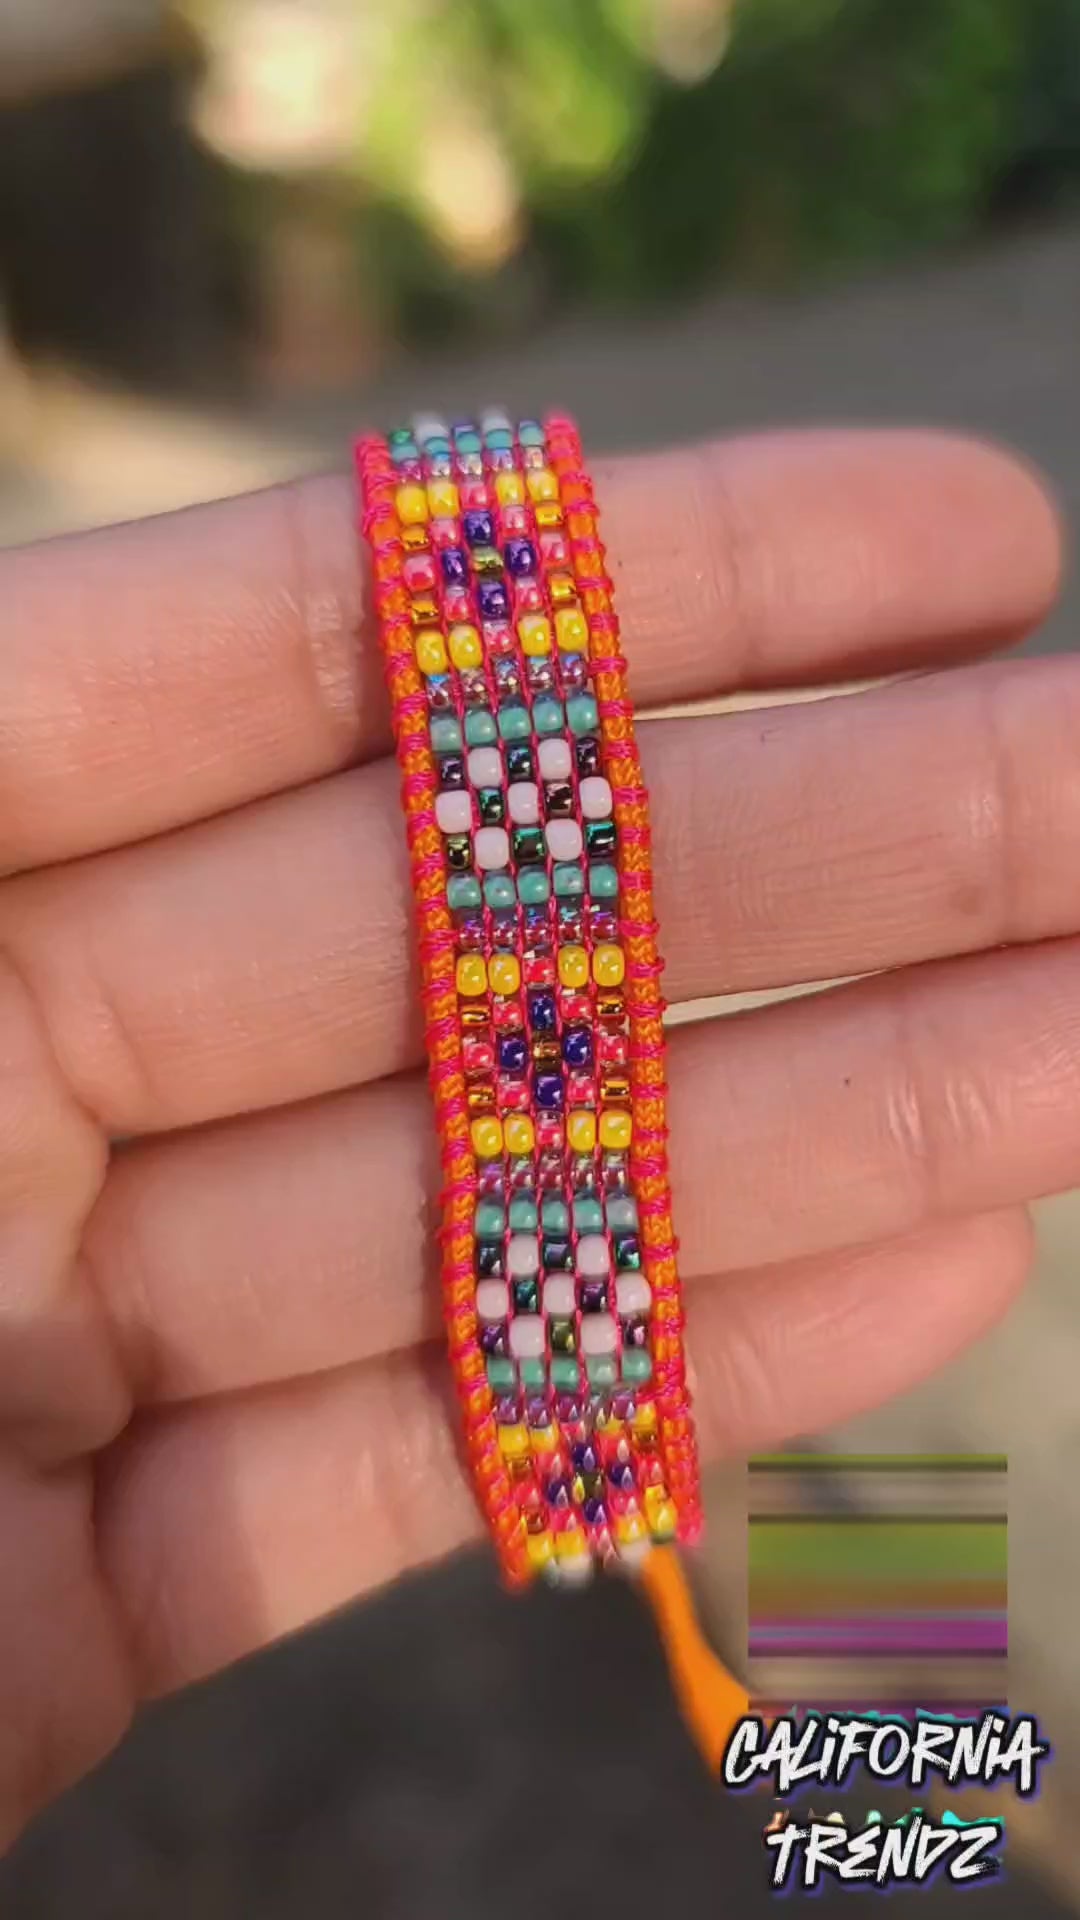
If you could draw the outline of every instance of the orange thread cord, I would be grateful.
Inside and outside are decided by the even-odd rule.
[[[710,1647],[700,1626],[685,1571],[677,1551],[670,1549],[651,1553],[644,1562],[640,1578],[644,1595],[656,1622],[679,1707],[690,1732],[710,1771],[718,1772],[730,1738],[739,1720],[750,1711],[750,1696]]]

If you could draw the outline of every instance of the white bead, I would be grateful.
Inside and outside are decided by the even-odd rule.
[[[579,822],[568,819],[558,819],[549,822],[545,829],[546,844],[553,859],[561,862],[577,860],[580,856],[583,846],[583,833]]]
[[[628,1573],[638,1572],[652,1550],[652,1542],[644,1537],[634,1541],[628,1541],[619,1545],[617,1551],[619,1560]]]
[[[640,1273],[631,1273],[618,1277],[616,1284],[616,1300],[619,1313],[625,1315],[647,1312],[651,1303],[651,1290],[648,1283]]]
[[[512,424],[509,414],[503,409],[491,407],[482,411],[480,417],[481,432],[485,434],[494,430],[512,430]]]
[[[435,804],[436,820],[442,832],[447,835],[468,833],[472,826],[472,803],[469,793],[463,790],[442,791],[437,795]]]
[[[606,1276],[610,1270],[610,1252],[606,1239],[600,1235],[583,1235],[577,1243],[576,1262],[578,1272],[585,1277],[593,1278]]]
[[[510,849],[509,836],[504,828],[493,826],[480,828],[475,835],[473,846],[475,864],[482,870],[497,870],[505,867],[509,864]]]
[[[507,1263],[509,1274],[515,1278],[529,1278],[537,1273],[539,1266],[538,1242],[535,1236],[522,1234],[510,1236],[507,1249]]]
[[[509,786],[507,796],[508,811],[512,821],[519,825],[536,825],[539,820],[539,788],[534,782],[515,782]]]
[[[580,1327],[581,1350],[584,1354],[592,1356],[612,1354],[617,1348],[617,1330],[614,1318],[608,1313],[586,1313],[581,1316]]]
[[[413,415],[413,434],[418,446],[422,447],[431,438],[449,438],[449,429],[445,420],[433,414],[419,414]]]
[[[543,1357],[545,1350],[545,1331],[543,1319],[538,1315],[517,1315],[509,1321],[509,1344],[512,1355],[518,1359],[530,1359]]]
[[[489,1279],[478,1282],[476,1290],[476,1308],[478,1316],[484,1321],[497,1322],[507,1318],[509,1301],[508,1291],[505,1283],[499,1280]]]
[[[564,738],[546,738],[539,742],[538,753],[538,762],[541,775],[547,781],[556,781],[570,779],[572,767],[570,743]]]
[[[576,1307],[575,1287],[572,1278],[562,1275],[553,1277],[545,1282],[543,1290],[543,1307],[545,1314],[560,1317],[572,1316]]]
[[[579,789],[580,808],[584,818],[592,820],[609,818],[612,812],[613,800],[612,792],[609,782],[601,776],[589,776],[581,781]]]
[[[492,788],[503,785],[504,773],[502,758],[497,748],[492,746],[476,747],[469,752],[467,766],[469,782],[475,788]]]

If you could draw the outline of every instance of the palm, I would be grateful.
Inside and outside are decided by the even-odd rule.
[[[434,1157],[415,1017],[406,874],[376,653],[365,617],[348,487],[328,480],[0,559],[3,832],[0,1326],[0,1517],[7,1549],[0,1591],[0,1824],[6,1832],[117,1738],[137,1698],[199,1675],[466,1537],[476,1526],[442,1382],[431,1256]],[[672,1036],[673,1167],[705,1449],[743,1450],[846,1415],[938,1364],[1005,1308],[1029,1257],[1024,1200],[1071,1180],[1080,1130],[1080,1067],[1071,990],[1076,961],[1074,663],[967,669],[841,702],[650,725],[645,734],[671,1001],[861,973],[867,982]],[[1031,479],[989,451],[922,435],[764,439],[599,474],[638,702],[676,702],[766,683],[894,672],[988,650],[1030,626],[1052,594],[1058,558],[1054,518]]]

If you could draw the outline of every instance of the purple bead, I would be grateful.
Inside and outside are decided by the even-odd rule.
[[[527,1059],[527,1046],[523,1036],[517,1033],[501,1035],[498,1045],[498,1058],[500,1070],[509,1073],[518,1073],[524,1070]]]
[[[577,1394],[564,1392],[556,1395],[555,1402],[556,1417],[560,1424],[568,1426],[579,1423],[584,1416],[585,1410],[584,1403]]]
[[[592,1034],[586,1027],[567,1029],[563,1036],[562,1050],[564,1059],[568,1065],[577,1068],[584,1068],[592,1063]]]
[[[624,1348],[643,1350],[648,1347],[648,1324],[647,1317],[643,1315],[622,1317],[620,1324]]]
[[[599,1454],[594,1442],[592,1440],[575,1444],[571,1450],[571,1457],[575,1470],[582,1473],[595,1472],[599,1465]]]
[[[471,510],[464,513],[463,520],[464,535],[469,546],[491,546],[494,542],[494,523],[492,514],[485,510]]]
[[[583,919],[580,910],[573,906],[560,906],[558,917],[559,938],[561,942],[577,943],[581,941],[583,930]]]
[[[616,1462],[612,1463],[608,1470],[609,1478],[613,1487],[621,1491],[629,1492],[634,1488],[635,1482],[633,1467],[627,1462]]]
[[[537,656],[529,656],[526,662],[526,669],[529,688],[535,693],[550,693],[554,686],[554,672],[549,659]]]
[[[589,916],[590,929],[593,939],[598,942],[609,942],[617,939],[618,925],[616,916],[606,909],[591,908]]]
[[[500,580],[483,580],[479,583],[478,594],[481,617],[486,620],[505,620],[509,614],[509,600],[505,583]]]
[[[569,1482],[564,1478],[554,1478],[547,1483],[546,1496],[551,1505],[562,1510],[568,1508],[571,1503],[571,1490]]]
[[[502,1199],[505,1192],[505,1177],[502,1165],[496,1162],[486,1162],[481,1164],[478,1174],[478,1196],[485,1199]]]
[[[443,712],[451,710],[454,704],[453,686],[448,674],[428,678],[426,689],[428,705],[433,712]]]
[[[564,1099],[564,1088],[562,1079],[558,1074],[542,1073],[536,1076],[534,1082],[534,1093],[538,1105],[547,1110],[556,1110],[562,1107]]]
[[[628,1393],[619,1393],[614,1396],[612,1403],[612,1412],[615,1418],[624,1422],[631,1420],[636,1410],[636,1402],[633,1395]]]
[[[515,578],[524,578],[535,574],[537,563],[536,551],[529,539],[517,537],[507,540],[505,548],[505,557],[508,570]]]
[[[443,576],[447,586],[463,586],[467,584],[468,576],[468,568],[465,553],[461,548],[449,547],[441,550],[440,559]]]
[[[535,1032],[554,1032],[556,1025],[556,1002],[553,994],[543,991],[529,995],[528,1007],[530,1024]]]
[[[521,1411],[521,1399],[518,1393],[507,1393],[497,1395],[495,1402],[495,1418],[499,1425],[516,1424],[520,1421]]]
[[[508,1333],[505,1321],[496,1323],[482,1323],[479,1332],[479,1344],[482,1352],[489,1356],[504,1357],[508,1350]]]
[[[586,1523],[591,1526],[607,1520],[607,1510],[604,1501],[597,1498],[591,1498],[584,1501],[583,1510]]]
[[[526,1402],[526,1419],[529,1425],[535,1427],[543,1427],[550,1423],[551,1415],[551,1401],[549,1393],[542,1392],[528,1395]]]
[[[561,661],[561,674],[564,688],[569,691],[579,691],[585,688],[587,681],[587,664],[584,655],[564,655]]]
[[[495,661],[495,680],[497,689],[501,695],[517,695],[521,688],[521,678],[518,663],[512,656],[500,656]]]
[[[606,1280],[598,1277],[579,1280],[578,1293],[582,1311],[588,1313],[605,1311],[608,1305],[608,1289]]]

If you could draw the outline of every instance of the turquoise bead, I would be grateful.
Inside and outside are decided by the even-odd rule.
[[[603,1231],[604,1220],[601,1202],[595,1197],[585,1195],[575,1198],[573,1211],[575,1227],[579,1233],[597,1234]]]
[[[513,447],[513,433],[507,428],[490,428],[485,436],[487,448],[491,451],[510,451]]]
[[[545,869],[524,869],[518,876],[518,892],[521,902],[525,905],[538,905],[546,903],[550,894],[550,883]]]
[[[541,1212],[542,1227],[545,1233],[564,1236],[569,1230],[569,1210],[563,1200],[548,1196],[543,1202]]]
[[[550,1374],[553,1387],[560,1391],[576,1391],[580,1384],[580,1368],[576,1356],[554,1355],[551,1361]]]
[[[481,892],[479,880],[472,874],[454,874],[449,877],[447,883],[447,901],[451,909],[474,908],[481,906]]]
[[[514,1232],[536,1232],[538,1224],[538,1212],[535,1200],[530,1196],[521,1195],[511,1199],[509,1214],[510,1229]]]
[[[618,875],[615,867],[605,863],[595,863],[589,867],[589,888],[591,896],[595,899],[608,899],[616,896],[618,892]]]
[[[599,722],[597,702],[592,695],[582,693],[571,695],[567,702],[566,715],[571,732],[579,737],[594,732]]]
[[[460,751],[462,746],[462,736],[460,724],[455,714],[437,714],[432,717],[430,728],[431,744],[434,751],[441,754]]]
[[[538,421],[526,420],[519,424],[518,436],[519,442],[522,446],[545,446],[545,435],[543,427]]]
[[[638,1210],[635,1200],[629,1196],[613,1195],[607,1199],[607,1223],[613,1231],[631,1232],[636,1230],[638,1223]]]
[[[518,741],[528,739],[531,732],[529,712],[525,706],[517,703],[510,703],[500,708],[498,716],[498,731],[503,741]]]
[[[476,1236],[482,1238],[492,1238],[501,1236],[505,1229],[506,1221],[506,1213],[504,1207],[496,1201],[480,1201],[476,1207],[474,1226]]]
[[[545,1360],[541,1357],[522,1359],[518,1364],[521,1384],[528,1389],[543,1389],[547,1383],[547,1373]]]
[[[583,893],[585,884],[583,870],[576,864],[555,864],[553,871],[553,883],[556,896],[561,899],[580,897]]]
[[[492,744],[497,740],[498,732],[494,716],[489,710],[481,708],[465,712],[465,741],[470,746],[476,746]]]
[[[515,888],[513,878],[507,873],[494,872],[486,874],[483,885],[484,899],[488,907],[494,910],[506,909],[516,904]]]
[[[538,736],[546,736],[561,732],[564,725],[564,716],[562,704],[558,699],[548,696],[538,698],[533,707],[533,722]]]
[[[461,454],[482,453],[482,443],[481,436],[476,431],[469,429],[461,429],[456,432],[455,437],[457,449]]]
[[[492,1356],[487,1359],[486,1368],[488,1381],[491,1387],[497,1390],[505,1390],[512,1389],[516,1383],[514,1360],[504,1356]]]
[[[617,1384],[618,1371],[615,1357],[611,1355],[593,1355],[586,1358],[586,1370],[589,1383],[593,1388],[611,1388]]]
[[[622,1355],[622,1372],[624,1381],[636,1384],[644,1384],[650,1380],[652,1373],[652,1362],[649,1353],[643,1349],[625,1348]]]

